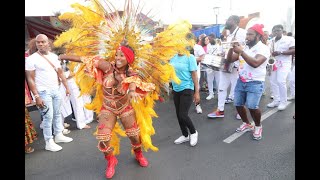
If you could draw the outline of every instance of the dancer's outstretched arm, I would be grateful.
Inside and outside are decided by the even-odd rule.
[[[91,58],[89,58],[89,61],[94,61],[94,66],[106,73],[108,71],[111,69],[111,64],[109,62],[99,58],[95,57]],[[84,63],[88,62],[88,59],[86,58],[81,58],[80,56],[72,55],[68,55],[62,54],[60,55],[59,56],[59,60],[67,60],[75,62]]]
[[[81,57],[73,55],[68,55],[62,54],[58,56],[59,60],[67,60],[75,62],[79,62],[82,63]]]

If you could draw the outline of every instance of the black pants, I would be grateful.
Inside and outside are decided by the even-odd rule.
[[[194,91],[190,89],[185,89],[184,91],[178,92],[173,91],[173,97],[176,110],[176,113],[181,130],[183,135],[186,137],[188,136],[188,128],[190,132],[190,134],[194,134],[196,131],[194,126],[189,116],[188,117],[188,112],[190,108],[193,101],[193,97]]]

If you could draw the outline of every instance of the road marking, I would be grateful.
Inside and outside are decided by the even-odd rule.
[[[245,133],[247,132],[236,132],[227,138],[222,141],[226,143],[231,143],[233,141],[238,138]],[[273,110],[268,111],[262,115],[261,120],[261,122],[268,118],[270,116],[278,111],[279,111],[277,107],[275,108],[271,109]],[[288,100],[287,105],[287,106],[292,102],[290,102]]]

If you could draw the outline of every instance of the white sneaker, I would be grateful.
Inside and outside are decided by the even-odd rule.
[[[198,138],[198,133],[197,130],[194,134],[190,134],[190,144],[191,146],[195,146],[197,144]]]
[[[231,98],[229,97],[225,100],[225,104],[228,104],[233,102],[235,101]]]
[[[260,140],[262,137],[262,125],[260,126],[255,126],[253,135],[253,139],[258,140]]]
[[[287,103],[280,103],[278,107],[278,110],[285,110],[287,106]]]
[[[272,95],[271,94],[270,99],[274,99],[274,96]]]
[[[186,137],[182,135],[183,136],[181,136],[173,142],[176,144],[179,144],[189,141],[190,139],[189,135]]]
[[[64,129],[62,132],[64,135],[69,134],[71,131],[67,129]]]
[[[73,141],[73,139],[69,137],[64,136],[62,132],[58,134],[55,136],[55,142],[58,143],[62,142],[67,143]]]
[[[196,104],[196,111],[199,115],[200,114],[202,113],[202,109],[199,103],[197,106]]]
[[[210,93],[209,96],[206,97],[206,100],[210,100],[214,98],[214,93]]]
[[[46,141],[45,150],[46,150],[54,152],[62,150],[62,147],[57,144],[52,140],[54,139],[49,139],[51,140]]]
[[[66,128],[70,127],[70,124],[66,123],[62,124],[64,125],[64,128]]]
[[[287,99],[288,101],[296,99],[295,98],[295,96],[289,96]]]
[[[271,108],[279,106],[280,102],[278,101],[274,101],[272,102],[268,104],[267,103],[267,107]]]
[[[243,132],[252,131],[254,128],[254,126],[250,124],[248,124],[244,122],[240,125],[240,127],[236,129],[236,132]]]
[[[237,113],[236,118],[237,120],[241,120],[241,116]]]
[[[43,121],[41,121],[40,125],[40,129],[43,129]]]

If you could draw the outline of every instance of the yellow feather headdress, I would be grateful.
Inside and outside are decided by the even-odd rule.
[[[143,82],[155,84],[155,90],[139,101],[132,104],[136,112],[136,116],[137,122],[140,127],[142,145],[145,150],[151,149],[156,152],[158,148],[152,145],[150,136],[155,133],[152,123],[152,117],[158,117],[153,109],[155,101],[161,97],[165,98],[168,94],[169,88],[168,84],[171,79],[179,84],[180,81],[175,74],[173,67],[169,64],[169,60],[177,53],[185,54],[189,55],[189,50],[193,47],[194,43],[193,35],[191,33],[191,24],[186,21],[180,21],[171,25],[164,31],[156,35],[151,43],[145,40],[153,30],[151,26],[147,26],[146,20],[140,17],[142,10],[139,5],[135,7],[131,0],[126,0],[123,12],[118,11],[108,0],[102,1],[92,0],[90,5],[84,6],[77,3],[71,5],[75,11],[65,13],[59,16],[60,19],[68,21],[72,23],[72,27],[58,36],[54,43],[55,47],[64,47],[67,54],[72,54],[84,57],[90,56],[94,57],[98,56],[110,62],[114,62],[116,49],[125,39],[128,45],[135,51],[135,60],[130,66],[138,75]],[[92,109],[99,113],[102,103],[102,85],[92,76],[86,74],[86,64],[80,64],[75,76],[76,81],[80,88],[82,94],[92,94],[94,98],[91,104],[86,105],[87,109]],[[119,137],[111,139],[111,144],[115,149],[114,154],[119,154]],[[114,137],[117,134],[125,136],[121,127],[117,124],[113,132]],[[70,69],[74,69],[75,63],[70,63]]]

